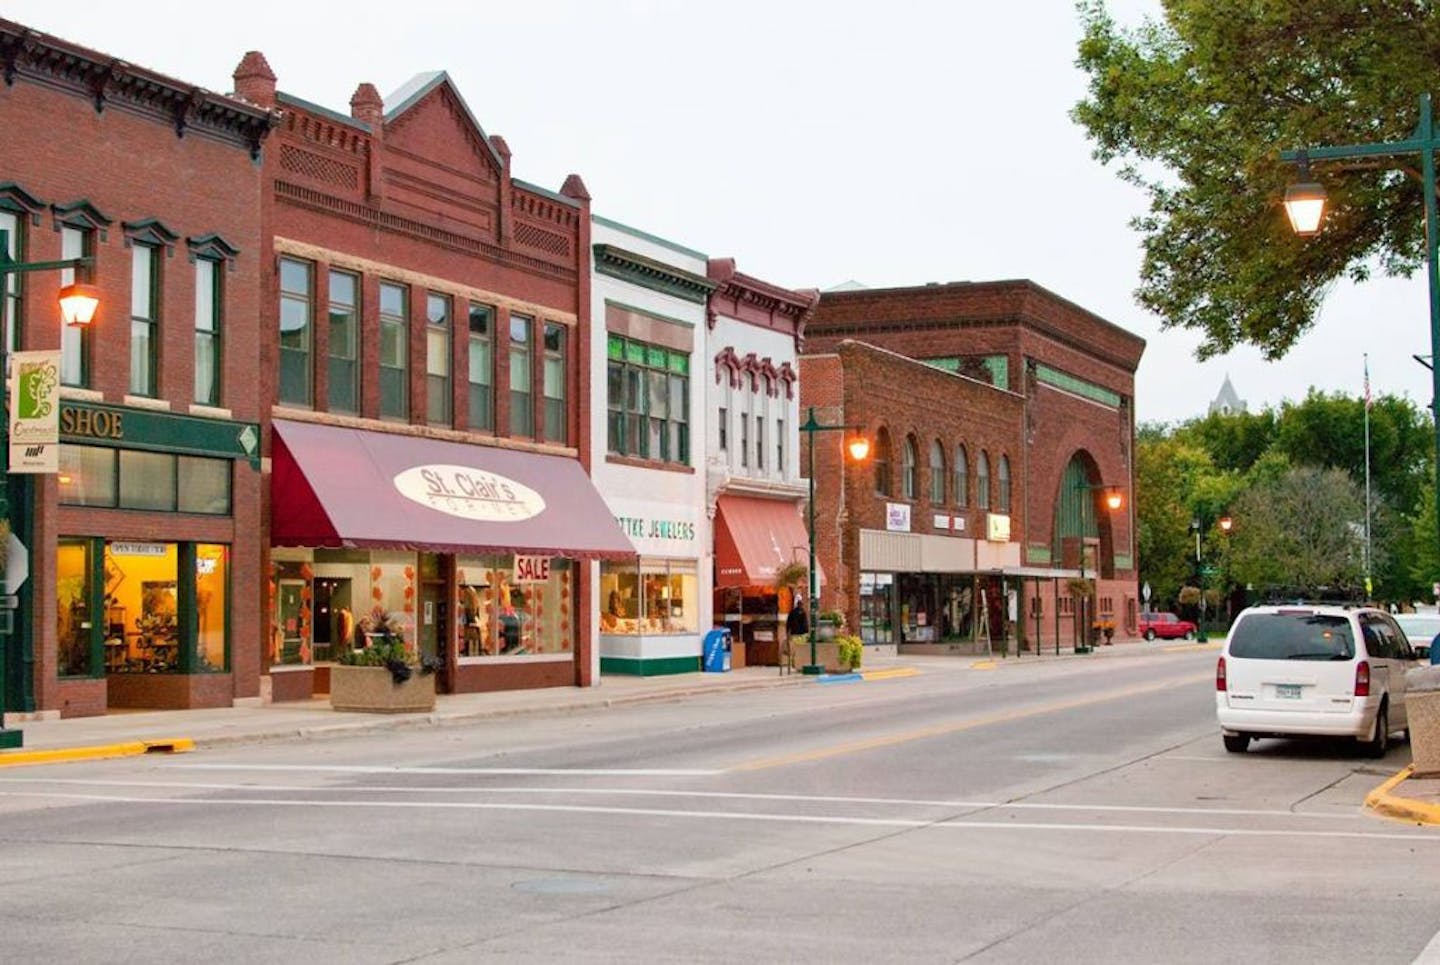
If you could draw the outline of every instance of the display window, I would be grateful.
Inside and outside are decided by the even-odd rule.
[[[570,561],[561,557],[499,556],[457,556],[456,569],[462,657],[494,657],[565,653],[573,651],[574,570]]]
[[[601,633],[617,635],[649,635],[691,633],[698,632],[698,567],[694,561],[642,558],[636,563],[603,563],[601,567]]]
[[[272,557],[270,664],[298,666],[337,661],[344,650],[366,646],[368,630],[383,623],[398,629],[404,641],[413,649],[416,643],[417,554],[398,551],[302,550],[275,550]]]
[[[68,677],[142,673],[183,674],[223,672],[228,670],[230,547],[218,544],[133,542],[70,537],[57,540],[57,638],[59,675]]]

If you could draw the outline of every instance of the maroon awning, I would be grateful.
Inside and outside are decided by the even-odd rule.
[[[579,463],[570,458],[372,431],[279,420],[272,421],[271,544],[285,546],[390,548],[435,552],[499,552],[587,558],[627,558],[637,554]]]

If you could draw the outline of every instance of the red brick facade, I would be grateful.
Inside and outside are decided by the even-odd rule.
[[[31,263],[61,259],[61,225],[81,226],[92,232],[94,261],[88,272],[102,299],[89,333],[91,361],[87,386],[62,389],[62,399],[99,404],[121,414],[137,411],[249,421],[258,421],[261,406],[252,385],[260,359],[256,328],[261,260],[259,148],[272,123],[268,112],[0,20],[0,50],[8,71],[0,95],[4,134],[0,142],[0,205],[20,217],[19,261]],[[30,543],[30,572],[15,633],[8,641],[12,712],[57,711],[66,716],[103,714],[108,706],[182,707],[223,705],[259,693],[260,474],[244,460],[233,461],[231,515],[206,516],[60,505],[60,478],[55,474],[11,478],[12,512]],[[230,546],[230,669],[228,673],[61,677],[57,657],[56,541],[63,536],[133,541],[218,543]],[[157,243],[158,380],[153,399],[130,396],[132,246],[139,237]],[[195,257],[221,256],[221,399],[217,408],[195,406]],[[61,326],[55,301],[61,274],[48,269],[23,276],[19,349],[54,349],[60,346]],[[17,702],[13,681],[23,673],[32,686]]]
[[[986,520],[974,487],[978,453],[987,453],[994,490],[1000,456],[1008,457],[1011,482],[1010,541],[1021,547],[1018,571],[1073,570],[1079,565],[1079,538],[1056,540],[1057,508],[1065,467],[1075,459],[1086,466],[1088,483],[1121,488],[1126,498],[1122,510],[1098,515],[1100,538],[1090,542],[1101,571],[1097,594],[1100,616],[1111,615],[1123,629],[1136,600],[1133,498],[1133,378],[1144,341],[1029,282],[1018,281],[826,293],[807,328],[800,383],[802,406],[815,405],[821,423],[863,426],[874,441],[883,427],[889,438],[892,496],[877,495],[874,462],[846,468],[843,495],[835,485],[840,446],[817,446],[817,529],[822,566],[842,574],[840,606],[855,619],[860,529],[884,531],[886,503],[909,503],[913,533],[935,533],[934,515],[965,518],[963,536],[984,541]],[[931,501],[930,446],[936,439],[944,446],[946,472],[953,473],[956,446],[964,445],[969,463],[970,486],[963,510],[948,479],[940,506]],[[900,452],[907,436],[916,441],[915,497],[904,498],[900,481]],[[1042,641],[1054,639],[1052,587],[1041,587]],[[944,373],[916,359],[957,359],[963,374]],[[979,365],[986,358],[1004,373],[1005,388],[992,384],[993,370]],[[1031,581],[1022,592],[1027,602],[1038,587]]]
[[[276,79],[262,55],[251,52],[235,71],[236,89],[245,99],[283,113],[264,158],[265,230],[272,255],[265,266],[261,315],[263,420],[278,417],[584,458],[590,446],[582,402],[589,397],[589,197],[579,176],[571,175],[556,193],[512,179],[510,149],[500,137],[486,135],[445,73],[418,77],[387,105],[370,84],[359,84],[346,117],[276,90]],[[311,402],[282,399],[280,389],[280,258],[310,265],[312,317],[324,319],[330,268],[359,276],[359,412],[351,414],[329,411],[327,326],[317,322],[310,350]],[[591,682],[589,620],[580,619],[573,666],[505,664],[460,666],[450,645],[443,679],[451,690],[476,691]],[[381,419],[379,294],[382,281],[408,289],[408,418]],[[431,293],[450,299],[450,419],[439,426],[426,420],[426,298]],[[483,305],[493,310],[492,428],[473,425],[469,408],[469,339],[465,305]],[[514,314],[531,318],[536,332],[529,358],[533,433],[511,433],[509,331]],[[545,362],[541,335],[547,323],[560,326],[566,363],[565,424],[559,438],[546,438],[543,391]],[[589,613],[590,564],[580,564],[575,613]]]

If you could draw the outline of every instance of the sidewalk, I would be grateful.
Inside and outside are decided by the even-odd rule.
[[[478,719],[581,711],[651,701],[670,701],[708,694],[891,678],[932,669],[990,671],[1051,661],[1138,658],[1168,653],[1219,649],[1219,639],[1207,642],[1120,640],[1080,656],[1063,647],[1059,654],[899,657],[867,654],[860,674],[831,677],[808,677],[798,673],[781,674],[776,667],[746,667],[724,673],[694,673],[656,677],[604,676],[598,687],[568,687],[437,696],[435,711],[422,714],[385,715],[335,712],[323,696],[309,701],[185,711],[113,712],[105,716],[20,722],[11,726],[24,732],[22,749],[0,751],[0,768],[244,744],[312,739],[441,726]],[[1408,766],[1369,794],[1365,806],[1381,815],[1413,823],[1440,826],[1440,779],[1412,779]]]

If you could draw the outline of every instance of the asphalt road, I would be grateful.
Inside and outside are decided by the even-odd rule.
[[[1379,762],[1358,758],[1345,744],[1262,741],[1243,757],[1224,752],[1213,719],[1213,652],[1191,645],[1132,659],[1063,661],[976,671],[968,660],[925,660],[920,676],[845,685],[816,685],[344,739],[0,772],[0,955],[10,962],[403,962],[544,961],[1182,962],[1215,960],[1412,963],[1440,932],[1440,834],[1364,813],[1362,797],[1409,759],[1403,745]]]

